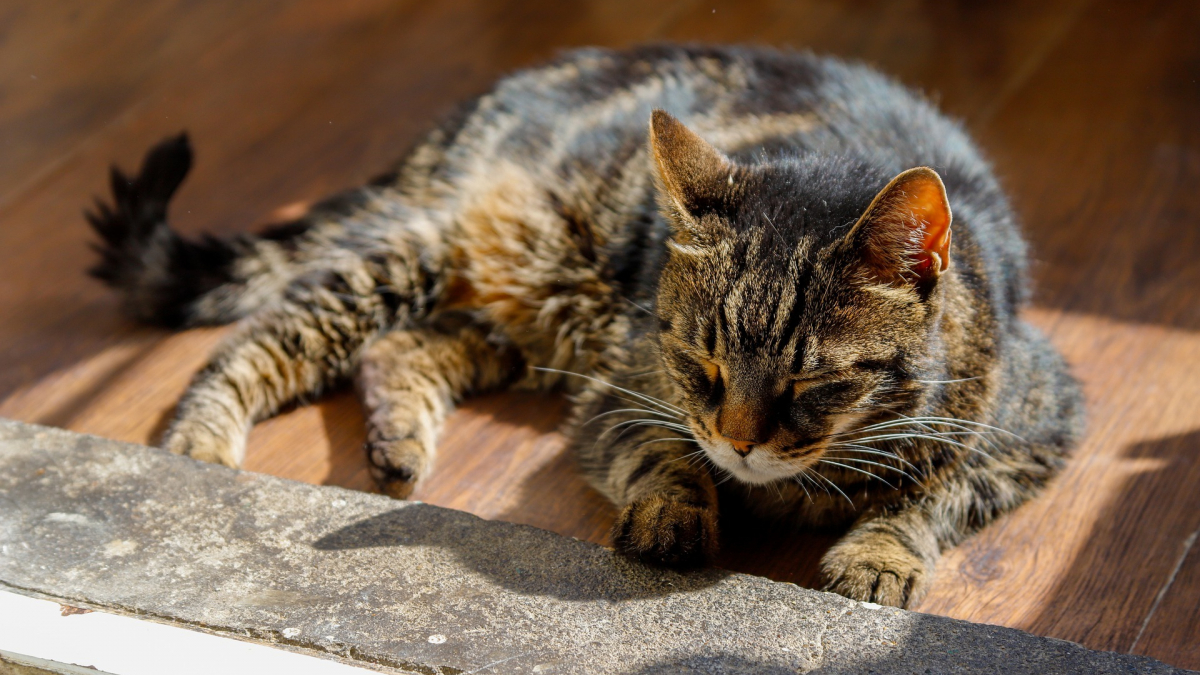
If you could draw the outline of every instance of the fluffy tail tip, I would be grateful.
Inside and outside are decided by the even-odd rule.
[[[141,256],[146,253],[153,233],[166,224],[167,204],[190,171],[194,154],[185,132],[161,141],[148,151],[136,177],[130,178],[114,165],[110,171],[110,184],[113,200],[111,205],[97,198],[93,209],[85,211],[85,217],[103,241],[94,248],[101,254],[101,261],[89,270],[90,274],[114,286],[121,286],[132,268],[141,267]]]

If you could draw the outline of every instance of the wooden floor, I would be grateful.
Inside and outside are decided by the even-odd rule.
[[[184,232],[234,233],[296,211],[327,192],[358,183],[382,169],[457,100],[483,90],[494,77],[575,44],[621,45],[654,40],[743,41],[810,48],[869,61],[930,93],[969,127],[990,154],[1022,217],[1035,252],[1039,290],[1029,318],[1049,332],[1085,383],[1090,405],[1090,431],[1070,468],[1048,493],[947,555],[921,611],[1012,626],[1098,648],[1147,654],[1180,666],[1200,667],[1200,273],[1200,2],[1033,0],[986,3],[913,0],[637,1],[353,0],[158,2],[9,0],[0,11],[0,415],[133,441],[153,442],[180,391],[223,331],[203,329],[173,336],[119,318],[115,298],[83,275],[92,258],[80,209],[104,187],[106,165],[114,159],[131,168],[152,141],[186,127],[198,148],[198,165],[172,213]],[[472,402],[449,423],[437,472],[417,498],[603,543],[614,511],[575,476],[555,429],[565,404],[551,398],[512,394]],[[361,451],[362,419],[352,395],[339,393],[260,425],[251,438],[247,468],[315,483],[371,489]],[[725,544],[724,566],[808,585],[831,537],[741,528]]]

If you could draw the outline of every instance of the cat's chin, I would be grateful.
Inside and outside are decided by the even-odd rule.
[[[750,485],[765,485],[791,478],[800,470],[768,459],[765,455],[752,453],[743,459],[730,448],[720,448],[710,441],[699,441],[709,460],[720,469],[732,475],[735,480]]]
[[[768,472],[754,469],[746,466],[742,466],[735,469],[729,469],[737,481],[750,485],[764,485],[776,483],[788,476],[775,471]]]

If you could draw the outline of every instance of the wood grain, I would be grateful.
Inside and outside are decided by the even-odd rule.
[[[653,40],[746,41],[816,49],[870,62],[927,91],[980,138],[1012,195],[1035,250],[1036,307],[1028,317],[1051,335],[1083,379],[1090,406],[1089,434],[1066,473],[1046,494],[947,555],[923,611],[1022,628],[1099,648],[1143,653],[1183,667],[1200,668],[1200,546],[1200,414],[1200,126],[1200,6],[1186,0],[1129,3],[1071,0],[977,3],[913,0],[832,3],[815,0],[558,2],[530,0],[212,2],[24,2],[0,7],[0,140],[0,415],[138,442],[154,442],[176,398],[225,329],[168,334],[121,320],[113,297],[82,274],[92,258],[79,210],[103,187],[109,161],[131,166],[154,140],[186,127],[198,148],[198,165],[175,206],[174,221],[183,232],[235,232],[260,224],[382,170],[457,100],[483,90],[496,76],[579,44],[623,45]],[[576,475],[556,428],[567,402],[550,396],[513,392],[471,401],[452,417],[441,445],[437,471],[413,498],[605,543],[614,510]],[[247,468],[310,482],[372,490],[362,453],[362,416],[352,393],[342,390],[261,424],[251,434]],[[816,583],[816,562],[837,533],[788,532],[726,515],[723,566],[808,585]]]
[[[1200,603],[1200,569],[1200,531],[1193,533],[1180,547],[1181,561],[1171,580],[1157,599],[1161,601],[1143,624],[1143,630],[1130,651],[1134,653],[1148,655],[1171,654],[1174,661],[1185,664],[1200,664]],[[1193,448],[1200,446],[1200,439],[1193,437],[1190,442]]]

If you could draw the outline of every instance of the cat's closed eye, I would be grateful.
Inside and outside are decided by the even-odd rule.
[[[830,382],[834,374],[828,373],[793,377],[791,381],[791,387],[793,398],[798,398],[801,394],[810,389],[821,386]]]
[[[704,357],[696,357],[702,367],[709,382],[714,385],[721,381],[723,375],[721,365],[714,361]]]

